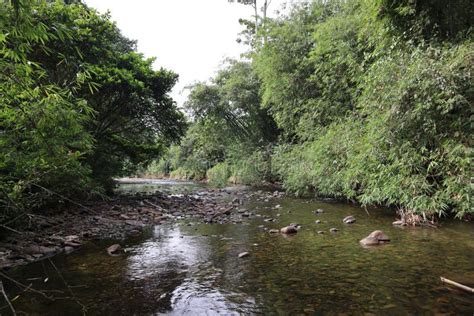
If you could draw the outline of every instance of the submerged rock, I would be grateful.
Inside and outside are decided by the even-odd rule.
[[[392,224],[392,225],[397,226],[404,226],[406,225],[404,221],[400,220],[396,220],[398,221],[394,221]]]
[[[251,254],[248,252],[243,252],[239,254],[238,257],[241,258],[247,257]]]
[[[380,230],[376,230],[366,237],[364,239],[360,240],[360,244],[364,246],[372,246],[382,244],[390,241],[390,239],[384,232]]]
[[[356,220],[354,216],[351,215],[346,217],[343,220],[343,222],[346,224],[351,224],[355,222]]]
[[[118,255],[122,249],[122,247],[118,244],[113,244],[107,248],[107,253],[110,255],[115,256],[113,255]]]
[[[291,224],[288,226],[284,227],[280,229],[280,232],[284,234],[294,234],[298,232],[299,226],[300,225],[295,224]]]
[[[323,231],[317,231],[318,234],[325,234],[325,232]]]
[[[278,233],[281,231],[277,229],[270,229],[268,232],[273,234]]]
[[[57,249],[52,247],[48,247],[36,245],[31,245],[24,248],[23,249],[23,253],[28,254],[39,254],[48,256],[57,253],[58,251]]]

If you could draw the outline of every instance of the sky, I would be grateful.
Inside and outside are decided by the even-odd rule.
[[[112,20],[116,22],[124,35],[131,39],[137,40],[138,51],[149,57],[157,57],[154,67],[158,69],[162,67],[173,71],[179,75],[179,81],[173,90],[171,94],[180,107],[185,102],[187,94],[184,88],[198,81],[205,81],[214,75],[224,58],[231,57],[236,58],[246,50],[245,46],[236,42],[238,35],[242,28],[238,22],[239,18],[252,19],[253,7],[234,3],[230,3],[226,0],[93,0],[85,0],[86,4],[102,13],[110,11]],[[275,11],[281,8],[285,0],[272,0],[269,10],[269,16],[274,15]]]

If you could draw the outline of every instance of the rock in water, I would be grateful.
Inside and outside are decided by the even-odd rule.
[[[119,244],[113,244],[107,248],[107,253],[110,255],[115,256],[113,255],[118,255],[122,248]]]
[[[368,236],[361,240],[360,239],[360,243],[364,246],[372,246],[382,244],[390,241],[390,239],[384,232],[380,230],[377,230],[373,232]]]
[[[284,234],[294,234],[298,232],[298,230],[297,226],[290,225],[285,227],[284,227],[280,229],[280,232]]]
[[[378,239],[371,237],[367,236],[369,237],[363,238],[365,239],[360,240],[360,244],[362,244],[364,246],[371,246],[378,245],[379,243]]]
[[[336,228],[332,228],[331,227],[330,232],[334,233],[339,231],[340,230]]]
[[[315,224],[320,224],[321,222],[321,220],[317,220],[316,219]]]
[[[247,257],[251,254],[248,252],[243,252],[239,254],[238,257],[241,258]]]
[[[377,230],[373,232],[368,236],[371,237],[376,238],[380,241],[382,242],[386,242],[390,241],[390,239],[384,232],[380,230]]]
[[[355,217],[351,215],[352,216],[348,216],[343,219],[343,222],[346,224],[351,224],[355,222],[356,221]]]

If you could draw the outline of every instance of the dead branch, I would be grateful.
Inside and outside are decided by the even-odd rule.
[[[6,293],[3,286],[3,283],[0,279],[0,290],[8,305],[12,312],[12,314],[16,316],[16,312]]]

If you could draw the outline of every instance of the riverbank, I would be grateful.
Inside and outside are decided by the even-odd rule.
[[[171,221],[188,218],[196,218],[205,223],[240,223],[250,216],[248,210],[241,208],[242,198],[259,195],[259,199],[267,200],[275,197],[279,197],[283,194],[277,191],[273,192],[258,191],[249,193],[240,190],[224,189],[202,189],[195,193],[173,195],[159,192],[149,193],[120,194],[106,201],[96,201],[68,206],[66,210],[59,212],[53,210],[44,214],[26,214],[28,221],[27,226],[21,230],[9,229],[9,234],[0,241],[0,268],[6,268],[35,262],[62,253],[70,253],[90,240],[105,239],[124,239],[131,236],[140,235],[145,229]],[[148,179],[129,180],[130,183],[147,183]],[[125,179],[120,183],[129,183]]]

